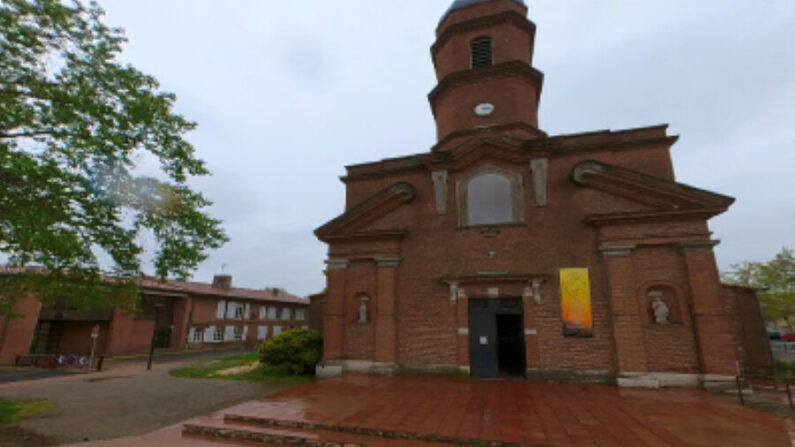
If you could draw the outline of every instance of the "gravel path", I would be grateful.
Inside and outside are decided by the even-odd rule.
[[[21,447],[64,444],[92,440],[107,439],[140,434],[249,400],[255,399],[285,389],[287,386],[256,382],[177,378],[169,375],[167,371],[181,364],[156,365],[152,371],[147,371],[143,364],[130,364],[100,373],[13,383],[0,385],[0,398],[20,398],[45,399],[54,403],[54,407],[42,414],[0,429],[0,447]],[[34,444],[24,440],[20,430],[27,432]],[[20,438],[16,445],[13,438]]]

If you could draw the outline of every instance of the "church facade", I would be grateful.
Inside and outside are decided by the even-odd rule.
[[[324,325],[325,347],[320,373],[330,375],[348,371],[389,373],[402,370],[451,371],[482,378],[499,376],[614,378],[627,385],[694,384],[702,379],[734,377],[743,350],[735,342],[713,251],[708,219],[726,211],[734,199],[676,182],[669,150],[677,138],[666,133],[666,126],[551,136],[539,129],[537,113],[544,75],[533,67],[535,25],[527,19],[527,6],[520,0],[457,0],[441,20],[431,52],[439,83],[428,95],[439,139],[429,152],[350,166],[342,179],[346,186],[346,211],[316,230],[316,236],[329,245]]]

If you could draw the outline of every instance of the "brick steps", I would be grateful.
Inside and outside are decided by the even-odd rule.
[[[392,439],[328,430],[305,428],[286,428],[247,423],[233,420],[203,419],[183,425],[182,434],[184,438],[200,439],[223,442],[228,444],[244,446],[270,447],[287,445],[294,446],[317,447],[450,447],[450,444],[432,443],[400,439]]]
[[[405,432],[392,430],[355,427],[340,425],[331,425],[302,421],[295,421],[236,414],[226,414],[223,421],[229,425],[264,428],[295,430],[309,431],[315,433],[346,435],[346,439],[354,436],[366,440],[379,439],[379,445],[387,445],[385,441],[396,441],[388,444],[402,447],[407,446],[429,447],[434,446],[449,447],[453,446],[474,447],[543,447],[545,446],[484,440]]]

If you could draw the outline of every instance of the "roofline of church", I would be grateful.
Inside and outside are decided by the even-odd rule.
[[[573,134],[564,134],[552,136],[547,136],[542,133],[536,138],[521,141],[521,149],[529,155],[540,151],[551,157],[570,155],[573,151],[584,152],[603,150],[605,144],[615,144],[614,150],[628,150],[658,143],[663,143],[671,146],[678,140],[679,136],[670,136],[665,133],[669,124],[660,124],[651,126],[616,130],[606,129]],[[391,173],[424,169],[428,164],[449,161],[455,148],[443,151],[419,153],[400,157],[388,158],[377,161],[350,165],[346,165],[347,175],[339,177],[344,182]],[[482,135],[486,137],[492,133],[490,129],[481,129]]]

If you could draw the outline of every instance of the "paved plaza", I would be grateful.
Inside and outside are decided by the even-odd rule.
[[[305,445],[350,445],[380,447],[436,447],[456,445],[487,445],[483,441],[497,441],[504,446],[563,446],[702,447],[712,446],[766,447],[791,447],[790,432],[795,430],[790,420],[741,406],[728,400],[693,389],[638,390],[596,385],[530,383],[525,381],[482,381],[452,378],[402,377],[377,377],[349,375],[294,388],[261,400],[249,402],[141,437],[83,445],[87,447],[134,447],[155,445],[196,446],[218,445],[214,441],[271,446],[292,444]]]

